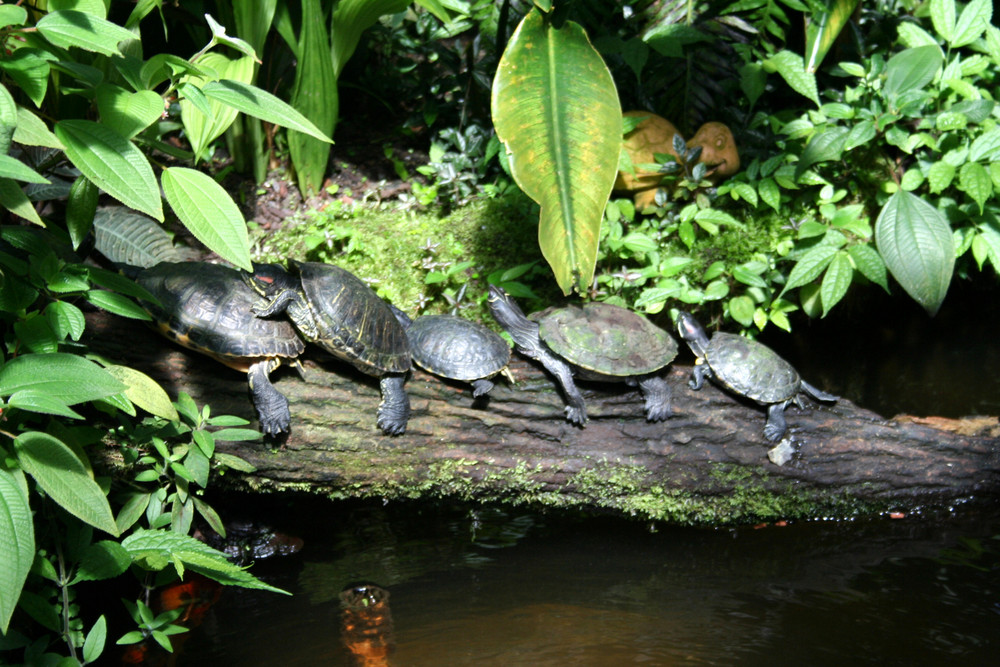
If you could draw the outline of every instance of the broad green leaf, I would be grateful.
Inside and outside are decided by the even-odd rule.
[[[120,532],[123,533],[133,526],[145,513],[150,500],[151,494],[135,492],[131,494],[120,510],[119,514],[116,518],[116,524]]]
[[[44,314],[52,329],[60,339],[69,339],[78,341],[82,335],[85,327],[85,317],[82,311],[76,305],[63,301],[53,301],[45,307]]]
[[[136,35],[124,28],[99,17],[79,11],[65,10],[49,13],[37,22],[36,29],[51,43],[62,48],[75,47],[109,56],[122,55],[118,46],[120,42],[136,39]]]
[[[7,400],[8,406],[30,412],[67,417],[73,419],[84,419],[82,415],[71,408],[62,401],[47,393],[32,389],[25,389],[13,393]]]
[[[27,19],[27,12],[25,8],[18,5],[6,4],[0,6],[0,27],[18,26],[23,25]],[[5,624],[2,631],[7,629]]]
[[[869,120],[865,120],[855,124],[850,130],[847,135],[844,142],[843,150],[850,150],[858,146],[863,145],[874,139],[877,133],[874,121]]]
[[[181,119],[197,161],[206,158],[209,147],[234,121],[239,111],[231,106],[220,101],[213,101],[210,105],[211,114],[207,115],[187,97],[180,99]],[[213,71],[220,77],[249,83],[253,78],[255,68],[253,59],[248,56],[234,57],[215,51],[203,54],[197,61],[196,65],[208,72]],[[181,77],[180,86],[203,87],[209,83],[208,76],[192,74]]]
[[[842,299],[851,284],[854,270],[852,263],[846,251],[840,250],[834,255],[827,268],[822,281],[820,291],[823,310],[823,317]]]
[[[5,86],[0,83],[0,155],[7,155],[10,151],[12,139],[15,132],[18,121],[18,115],[17,106],[12,96]]]
[[[949,42],[953,39],[956,21],[956,13],[955,0],[929,0],[930,12],[932,23],[937,34]]]
[[[51,131],[43,120],[31,111],[18,105],[17,110],[17,127],[13,135],[13,140],[24,145],[48,147],[63,150],[63,145]]]
[[[115,536],[119,535],[106,495],[90,475],[89,470],[81,461],[71,448],[53,436],[38,432],[24,432],[14,439],[14,448],[20,465],[56,503],[68,512],[86,523]]]
[[[816,163],[840,159],[849,131],[846,127],[835,126],[813,136],[803,151],[796,166],[795,177],[797,180],[804,171]]]
[[[736,321],[745,327],[750,327],[753,323],[753,317],[755,309],[755,305],[753,301],[750,297],[744,295],[732,298],[729,302],[729,315]]]
[[[979,161],[985,159],[993,161],[1000,157],[1000,127],[994,127],[989,130],[978,137],[973,141],[969,149],[969,160],[974,161]]]
[[[492,113],[497,134],[509,153],[512,176],[524,192],[540,205],[539,241],[542,252],[555,274],[557,282],[566,295],[575,288],[586,292],[592,281],[604,208],[615,180],[622,141],[622,114],[614,83],[607,68],[579,25],[568,21],[558,31],[535,9],[523,19],[508,44],[497,70],[492,93]]]
[[[36,172],[24,163],[17,159],[8,155],[0,155],[0,178],[4,178],[31,183],[50,183],[50,181]]]
[[[333,37],[330,50],[330,54],[335,77],[338,77],[344,66],[355,50],[364,31],[376,23],[382,15],[403,12],[410,4],[409,0],[343,0],[337,4],[331,19],[331,33]],[[304,57],[301,51],[299,57]]]
[[[802,56],[787,50],[783,50],[764,61],[765,70],[776,71],[792,89],[814,102],[818,108],[820,104],[815,74],[806,71]]]
[[[878,252],[869,245],[852,245],[846,249],[856,269],[870,281],[880,286],[887,292],[889,291],[885,264]]]
[[[989,25],[992,17],[993,7],[992,0],[970,0],[961,13],[955,26],[953,39],[948,39],[952,47],[961,47],[970,44],[979,38]]]
[[[68,405],[94,400],[122,392],[127,388],[96,364],[75,354],[63,353],[46,354],[25,354],[10,360],[0,369],[0,397],[8,396],[16,392],[29,389],[48,394]]]
[[[256,471],[256,468],[251,464],[243,459],[231,454],[224,452],[216,452],[213,458],[217,464],[240,472],[251,473]]]
[[[252,270],[249,251],[249,242],[246,223],[236,204],[225,190],[208,175],[193,169],[181,167],[172,167],[164,170],[161,180],[167,201],[184,224],[202,243],[228,261],[243,269]]]
[[[6,634],[13,613],[35,556],[35,542],[32,517],[27,491],[22,472],[13,473],[0,467],[0,634]]]
[[[889,271],[909,295],[933,316],[938,310],[946,295],[952,276],[955,258],[954,241],[948,221],[940,211],[911,193],[899,190],[889,200],[880,213],[875,226],[875,239],[877,248]]]
[[[985,202],[989,199],[993,192],[992,180],[986,168],[977,162],[970,162],[963,165],[959,173],[959,182],[958,187],[972,198],[978,205],[980,214],[982,214]]]
[[[143,212],[158,220],[164,220],[159,188],[149,162],[142,152],[125,137],[103,124],[84,120],[67,120],[58,122],[55,127],[55,134],[64,145],[67,155],[73,164],[98,187],[127,206]]]
[[[92,228],[100,193],[97,187],[85,175],[80,175],[72,185],[67,199],[66,212],[66,225],[75,250],[87,238]]]
[[[137,406],[156,416],[172,421],[179,421],[179,416],[168,395],[158,383],[147,375],[137,370],[125,366],[113,365],[105,368],[114,377],[127,386],[125,393],[128,399]]]
[[[931,194],[936,194],[941,192],[947,188],[953,180],[957,170],[952,164],[942,161],[940,161],[933,164],[928,171],[927,176]]]
[[[337,72],[331,57],[331,46],[325,23],[320,0],[302,0],[303,19],[298,51],[299,55],[299,65],[296,70],[292,102],[293,107],[314,123],[321,132],[333,136],[339,110],[338,99]],[[330,144],[305,134],[289,130],[287,136],[289,151],[295,169],[300,190],[305,194],[317,192],[322,185],[331,149]],[[346,5],[358,5],[357,1],[348,0],[338,4],[334,17]],[[335,43],[333,50],[336,55],[337,47]],[[359,3],[368,6],[373,3]]]
[[[886,66],[886,77],[884,87],[885,97],[894,103],[903,94],[912,91],[919,91],[934,79],[941,66],[943,57],[939,47],[935,46],[922,46],[904,50],[890,58]]]
[[[221,583],[282,593],[286,592],[262,582],[229,561],[226,555],[189,536],[166,530],[138,530],[122,541],[122,545],[136,561],[140,559],[166,564],[172,563],[177,567],[188,568]]]
[[[744,225],[731,215],[721,210],[708,208],[699,210],[694,216],[694,220],[704,227],[707,225],[716,226],[728,226],[741,229]]]
[[[762,200],[769,206],[778,212],[781,201],[780,190],[778,186],[772,178],[768,177],[761,180],[758,184],[758,191]]]
[[[208,98],[265,121],[310,135],[320,140],[333,143],[332,139],[319,130],[315,125],[292,107],[275,96],[261,89],[242,82],[229,79],[208,82],[202,89]]]
[[[102,122],[115,128],[117,132],[128,139],[130,139],[159,119],[164,112],[164,100],[156,93],[150,90],[131,92],[113,84],[103,83],[96,89],[96,99]]]
[[[118,293],[105,290],[94,289],[86,291],[85,298],[92,304],[118,316],[145,321],[150,321],[151,317],[146,310],[127,297]]]
[[[31,202],[25,194],[21,187],[15,181],[5,178],[0,178],[0,206],[21,217],[39,226],[45,226]]]
[[[89,632],[88,632],[83,646],[82,653],[85,664],[91,664],[96,662],[103,653],[107,637],[107,624],[105,616],[102,614],[94,624]]]
[[[16,50],[8,56],[0,60],[0,67],[32,101],[36,107],[41,107],[47,91],[51,66],[50,61],[55,59],[54,55],[33,47],[24,47]]]
[[[938,46],[938,42],[934,37],[914,23],[905,21],[898,24],[897,31],[900,43],[904,46],[912,48],[913,47],[930,45],[934,46]]]
[[[50,12],[66,10],[76,10],[102,19],[107,18],[109,0],[46,0],[46,9]]]
[[[825,56],[843,29],[849,22],[859,0],[826,0],[826,11],[820,14],[806,15],[806,26],[805,67],[806,71],[812,73],[816,71]]]
[[[128,551],[117,542],[103,540],[87,546],[80,559],[80,563],[75,576],[70,585],[83,581],[96,581],[114,578],[125,572],[132,563],[132,559]]]
[[[803,255],[795,265],[790,273],[782,294],[791,289],[804,285],[813,281],[824,271],[838,251],[836,247],[822,243],[813,248]]]
[[[113,263],[122,264],[145,268],[164,261],[181,261],[180,255],[173,245],[170,237],[161,225],[147,216],[122,206],[107,206],[98,210],[93,219],[95,249]]]

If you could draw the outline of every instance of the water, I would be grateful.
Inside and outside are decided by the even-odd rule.
[[[846,664],[993,665],[1000,654],[1000,508],[994,503],[963,507],[956,514],[847,522],[817,521],[720,530],[659,527],[622,519],[533,512],[518,509],[369,503],[333,504],[310,500],[279,507],[280,500],[263,498],[253,504],[270,503],[275,528],[298,530],[306,545],[299,554],[258,562],[255,574],[294,593],[292,597],[228,588],[178,649],[177,665],[590,665],[842,665]],[[348,649],[363,649],[358,633],[345,635],[339,594],[345,587],[372,583],[389,591],[388,608],[378,611],[381,623],[367,639],[370,655],[390,646],[388,656],[361,662]]]

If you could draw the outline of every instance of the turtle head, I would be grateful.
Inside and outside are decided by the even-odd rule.
[[[538,334],[538,324],[528,319],[520,308],[502,288],[490,284],[489,289],[488,303],[494,318],[511,337],[520,350],[533,349],[539,345]]]
[[[298,279],[293,276],[280,265],[268,263],[253,263],[253,272],[242,271],[242,276],[245,282],[258,293],[266,297],[272,297],[286,290],[296,290],[300,287]]]
[[[704,351],[707,347],[709,342],[708,336],[705,330],[702,326],[691,314],[681,311],[676,318],[676,324],[679,336],[685,341],[696,355],[700,357],[704,356]]]

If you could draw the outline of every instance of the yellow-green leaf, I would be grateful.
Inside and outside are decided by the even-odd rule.
[[[509,153],[511,172],[521,189],[540,205],[539,243],[564,293],[587,290],[592,280],[603,213],[615,179],[622,140],[622,115],[615,85],[605,64],[579,25],[569,21],[556,30],[541,13],[533,9],[522,21],[509,42],[497,70],[492,93],[492,110],[496,132]]]
[[[180,419],[168,395],[158,383],[147,375],[129,367],[117,365],[106,366],[107,371],[126,386],[125,395],[134,404],[154,415],[174,422]]]

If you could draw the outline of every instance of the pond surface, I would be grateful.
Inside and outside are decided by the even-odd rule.
[[[654,528],[641,522],[497,508],[302,501],[271,509],[275,529],[298,531],[306,544],[300,553],[257,562],[256,575],[295,594],[291,597],[227,587],[178,649],[176,666],[265,665],[672,665],[676,664],[807,665],[884,664],[927,665],[994,665],[1000,653],[1000,508],[995,504],[964,507],[954,514],[859,521],[814,521],[733,529]],[[363,583],[388,590],[387,603],[374,605],[372,618],[342,612],[340,591]],[[367,663],[351,652],[368,654]]]

